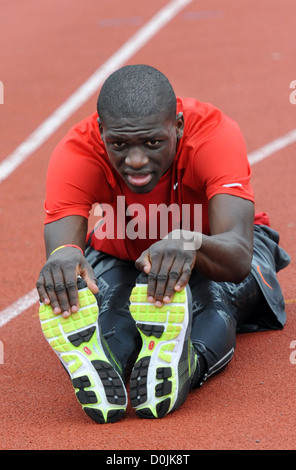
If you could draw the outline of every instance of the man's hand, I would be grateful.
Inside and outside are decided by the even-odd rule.
[[[183,289],[189,281],[196,259],[196,252],[200,247],[202,238],[201,234],[182,230],[174,230],[162,240],[155,243],[147,250],[143,252],[136,262],[136,268],[148,274],[148,289],[147,293],[149,302],[154,302],[156,306],[160,306],[164,303],[169,303],[171,300],[175,291],[179,291]]]
[[[72,312],[76,312],[79,308],[77,284],[77,276],[80,275],[84,280],[89,288],[94,294],[98,292],[97,281],[93,270],[82,254],[77,248],[69,247],[64,247],[50,256],[41,271],[36,285],[39,295],[40,301],[46,304],[51,304],[55,314],[63,313],[63,317],[69,317]]]

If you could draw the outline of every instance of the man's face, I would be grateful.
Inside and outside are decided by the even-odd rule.
[[[175,157],[176,151],[177,141],[182,137],[184,124],[182,112],[176,116],[176,121],[169,120],[164,118],[163,114],[157,114],[146,117],[132,119],[128,118],[122,118],[118,119],[107,117],[102,124],[99,121],[100,132],[108,154],[111,164],[120,175],[129,188],[136,193],[146,193],[151,191],[171,165]]]

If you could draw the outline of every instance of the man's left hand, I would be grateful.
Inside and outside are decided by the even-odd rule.
[[[151,245],[149,249],[143,252],[136,262],[136,268],[142,271],[148,275],[148,289],[147,293],[148,301],[155,303],[156,306],[161,306],[165,303],[171,302],[174,292],[182,290],[190,280],[191,273],[196,261],[196,251],[201,247],[202,234],[182,230],[174,230],[168,234],[165,238]]]

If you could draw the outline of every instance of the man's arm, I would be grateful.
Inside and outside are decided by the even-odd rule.
[[[211,199],[209,203],[209,219],[211,232],[211,236],[203,236],[201,249],[197,251],[196,256],[195,268],[206,277],[219,282],[223,281],[239,283],[250,273],[253,248],[254,204],[250,201],[226,194],[218,194]]]
[[[91,267],[87,262],[79,249],[72,247],[67,247],[57,250],[54,254],[50,255],[57,247],[68,244],[77,245],[84,251],[85,247],[87,231],[87,219],[80,216],[69,216],[46,225],[44,234],[47,260],[41,271],[36,286],[40,297],[40,301],[46,304],[50,303],[55,313],[58,314],[62,312],[65,317],[78,310],[79,305],[77,287],[77,276],[80,275],[93,293],[97,293],[98,289],[95,275]]]
[[[182,289],[188,283],[192,270],[195,269],[208,278],[220,282],[225,281],[237,283],[241,282],[250,272],[253,248],[254,204],[250,201],[226,194],[218,194],[211,199],[209,205],[210,236],[195,234],[192,239],[192,244],[188,243],[188,232],[185,239],[181,233],[178,240],[170,237],[154,244],[137,259],[136,265],[139,269],[149,274],[148,281],[148,298],[158,305],[170,301],[174,292]],[[196,249],[192,248],[197,242]],[[190,245],[192,249],[186,249]]]

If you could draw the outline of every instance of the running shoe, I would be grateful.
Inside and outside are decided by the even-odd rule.
[[[78,288],[79,302],[80,307],[78,312],[74,313],[68,318],[64,318],[60,315],[54,314],[50,305],[40,304],[39,313],[42,331],[49,344],[57,355],[70,377],[78,400],[87,415],[98,423],[112,423],[118,421],[126,411],[127,401],[127,396],[125,387],[120,374],[120,369],[109,349],[104,338],[100,333],[98,322],[98,305],[95,297],[89,289],[82,284],[80,279],[80,284]]]
[[[153,304],[147,302],[147,284],[136,284],[132,291],[130,299],[130,311],[142,338],[142,347],[131,374],[130,383],[130,398],[131,404],[135,409],[138,416],[142,418],[161,418],[181,406],[185,401],[191,386],[191,382],[196,366],[196,356],[190,342],[190,337],[192,318],[190,292],[188,288],[175,293],[170,304],[165,304],[161,307],[157,307]]]

